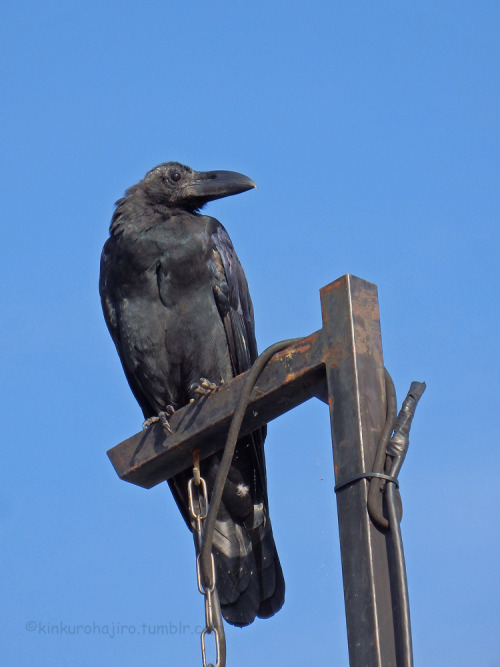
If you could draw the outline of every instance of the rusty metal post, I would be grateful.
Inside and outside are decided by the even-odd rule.
[[[251,396],[240,433],[248,433],[314,396],[328,403],[330,408],[336,486],[358,475],[372,471],[378,439],[385,420],[385,383],[376,285],[348,274],[321,289],[323,328],[275,355],[263,371]],[[388,564],[392,548],[390,535],[380,531],[372,524],[367,509],[368,482],[365,478],[339,488],[337,501],[349,651],[351,667],[397,667],[400,650],[394,616]],[[149,488],[191,466],[193,448],[199,449],[201,460],[223,448],[229,424],[247,374],[243,374],[222,386],[210,395],[177,411],[169,421],[174,433],[166,434],[158,423],[109,450],[108,455],[119,476],[126,481]]]
[[[385,420],[385,397],[384,370],[376,286],[353,276],[347,276],[321,289],[323,331],[328,333],[325,352],[326,374],[332,429],[333,454],[336,486],[357,475],[372,470],[378,439]],[[337,502],[350,663],[351,667],[397,667],[396,642],[388,564],[388,536],[374,527],[367,512],[368,481],[360,479],[340,489],[337,494]]]

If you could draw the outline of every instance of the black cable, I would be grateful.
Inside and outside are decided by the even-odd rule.
[[[394,613],[398,612],[400,624],[400,644],[401,656],[397,663],[404,667],[413,667],[411,628],[409,602],[405,562],[399,515],[396,500],[396,484],[391,481],[385,481],[385,497],[389,519],[389,524],[392,540],[392,546],[394,557],[392,564],[396,591],[397,605],[393,605]],[[409,445],[409,433],[416,406],[426,387],[425,383],[412,382],[410,389],[396,420],[394,428],[394,433],[389,442],[386,450],[388,458],[392,459],[389,475],[396,479],[404,461]]]
[[[388,371],[384,368],[385,385],[386,393],[386,418],[384,426],[380,435],[372,471],[378,473],[382,473],[386,472],[385,468],[387,453],[387,446],[393,430],[396,418],[397,410],[397,406],[396,393],[393,381]],[[389,530],[389,521],[384,515],[382,509],[381,495],[383,483],[383,479],[371,479],[368,494],[368,510],[373,523],[381,530]]]
[[[370,479],[367,501],[367,508],[373,523],[379,530],[391,532],[392,557],[388,561],[394,587],[393,608],[397,646],[398,667],[412,667],[413,663],[409,601],[404,553],[400,525],[402,510],[400,498],[395,492],[399,485],[397,478],[409,446],[409,433],[416,406],[426,387],[425,383],[413,382],[401,409],[396,419],[396,394],[393,381],[388,371],[384,368],[386,395],[386,420],[378,441],[372,472],[360,473],[338,483],[335,488],[336,492],[344,487],[362,479]],[[388,519],[383,515],[383,507],[386,508]]]
[[[402,655],[401,667],[412,667],[413,663],[408,593],[404,554],[396,496],[397,476],[404,461],[409,444],[409,432],[416,406],[426,387],[425,383],[413,382],[396,420],[396,395],[393,380],[385,368],[387,414],[385,424],[378,443],[372,474],[357,475],[356,479],[371,477],[370,487],[368,495],[368,510],[373,521],[380,529],[391,531],[394,556],[394,575],[398,605],[393,607],[399,611],[401,638],[400,644]],[[211,557],[215,524],[220,506],[223,491],[236,446],[240,430],[253,389],[260,374],[273,355],[300,341],[300,337],[276,343],[267,348],[256,360],[250,370],[243,386],[239,400],[233,415],[226,442],[214,485],[204,529],[202,546],[200,554],[201,571],[205,586],[212,586],[211,575]],[[389,519],[385,518],[376,503],[381,484],[385,485],[385,497]],[[221,622],[220,614],[217,620]]]
[[[302,338],[295,338],[276,343],[267,348],[256,360],[249,371],[241,392],[239,400],[234,413],[228,433],[226,443],[216,477],[210,501],[208,514],[204,525],[203,542],[200,558],[202,575],[204,580],[204,585],[211,586],[211,556],[215,524],[219,509],[223,491],[236,446],[241,426],[252,391],[260,374],[273,355],[302,340]]]

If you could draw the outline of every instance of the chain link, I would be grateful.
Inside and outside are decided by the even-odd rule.
[[[196,542],[197,550],[201,550],[202,542],[203,523],[207,516],[208,512],[208,500],[206,482],[200,475],[198,485],[196,485],[196,479],[194,476],[189,480],[188,487],[189,508],[192,518],[195,519]],[[197,490],[197,501],[198,511],[195,507],[194,492],[195,487]]]
[[[203,667],[222,667],[221,660],[221,642],[225,641],[223,630],[219,632],[217,626],[217,615],[214,608],[218,603],[217,593],[215,589],[215,564],[213,554],[211,554],[211,572],[210,581],[204,584],[201,571],[200,554],[203,543],[203,529],[209,506],[206,481],[201,477],[197,458],[194,459],[193,476],[188,483],[188,496],[190,513],[195,522],[194,530],[197,555],[196,562],[197,583],[199,592],[204,595],[205,603],[205,627],[201,634],[201,644]],[[205,639],[207,635],[214,634],[216,654],[216,663],[207,663]]]

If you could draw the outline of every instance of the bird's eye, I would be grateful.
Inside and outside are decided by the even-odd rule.
[[[170,173],[170,179],[174,182],[178,182],[181,178],[181,174],[177,171],[175,171]]]

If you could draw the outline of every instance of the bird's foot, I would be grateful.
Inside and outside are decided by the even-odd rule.
[[[143,430],[147,429],[150,426],[154,423],[160,422],[165,431],[169,433],[173,433],[167,418],[172,415],[175,411],[172,405],[167,405],[165,411],[160,411],[157,416],[150,417],[143,422]]]
[[[191,396],[190,403],[194,401],[196,397],[193,395],[198,395],[205,396],[211,393],[216,389],[217,389],[217,385],[205,378],[200,378],[199,382],[196,382],[190,385],[188,390]],[[220,380],[220,385],[224,384],[224,380]]]

